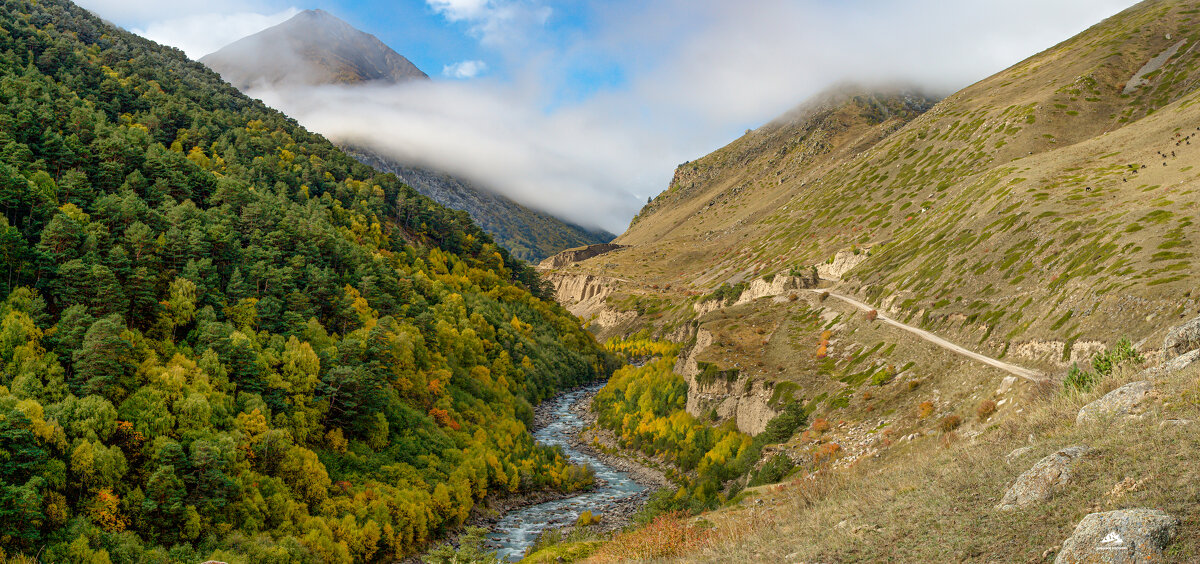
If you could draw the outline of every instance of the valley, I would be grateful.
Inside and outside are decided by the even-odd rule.
[[[1200,0],[1143,0],[1034,55],[950,93],[919,83],[843,80],[715,150],[678,165],[653,197],[635,196],[652,166],[718,125],[741,124],[766,87],[791,91],[783,76],[751,81],[718,48],[728,32],[749,48],[738,65],[778,59],[756,13],[697,3],[686,18],[653,29],[662,42],[626,61],[662,6],[561,5],[433,2],[388,6],[340,5],[350,18],[414,49],[413,60],[323,9],[150,22],[185,37],[185,23],[223,21],[254,32],[199,60],[130,32],[67,0],[10,0],[0,5],[0,562],[282,563],[827,562],[1198,562],[1200,557],[1200,269],[1195,259],[1200,189]],[[555,173],[520,177],[545,195],[522,204],[476,181],[428,168],[386,142],[326,138],[252,95],[273,89],[316,92],[350,89],[385,96],[424,87],[437,103],[405,111],[472,116],[446,132],[399,121],[500,172],[517,160]],[[601,225],[647,200],[619,237],[540,210]],[[737,86],[690,96],[695,73]],[[732,21],[697,48],[685,31]],[[412,61],[436,61],[443,78],[431,78]],[[492,114],[523,115],[520,129]],[[528,144],[527,127],[548,137]]]

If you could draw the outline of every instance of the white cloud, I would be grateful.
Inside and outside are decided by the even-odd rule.
[[[426,0],[427,5],[436,13],[452,23],[466,23],[472,35],[480,40],[482,44],[493,47],[528,42],[529,32],[545,25],[553,12],[551,8],[542,4],[539,0]]]
[[[337,139],[367,143],[396,158],[464,176],[519,201],[584,225],[620,232],[647,197],[666,188],[676,165],[715,150],[749,127],[761,125],[838,80],[906,79],[948,91],[966,86],[1073,35],[1130,4],[1133,0],[990,0],[947,4],[939,0],[828,2],[824,0],[755,0],[754,9],[721,0],[610,0],[596,4],[588,33],[553,37],[525,34],[530,40],[489,43],[497,60],[506,62],[507,82],[488,80],[433,82],[390,88],[332,88],[276,93],[253,92],[313,129]],[[625,75],[618,85],[567,103],[559,97],[573,71],[599,61],[615,61]],[[445,18],[484,26],[506,5],[476,0],[428,0]],[[490,39],[475,30],[485,47]]]
[[[170,45],[181,49],[193,60],[213,52],[237,40],[282,23],[298,14],[300,10],[292,8],[273,14],[242,13],[226,14],[200,14],[154,22],[141,29],[131,29],[134,33],[163,44]]]
[[[474,78],[487,71],[488,66],[485,62],[477,60],[467,60],[443,66],[443,75],[448,77],[460,79],[467,79]]]
[[[299,13],[297,8],[282,4],[277,0],[207,0],[200,2],[166,2],[159,0],[77,0],[79,5],[142,36],[160,43],[179,48],[192,58],[197,59],[241,38],[278,24]]]
[[[298,92],[256,93],[313,129],[339,139],[369,142],[392,156],[467,177],[524,203],[586,225],[621,231],[646,197],[665,189],[677,163],[696,158],[720,147],[749,127],[761,125],[838,80],[905,79],[949,91],[959,89],[1053,45],[1135,2],[1131,0],[974,0],[968,3],[939,0],[858,0],[852,3],[823,0],[755,0],[751,6],[724,0],[592,0],[571,7],[586,21],[579,25],[551,21],[550,0],[424,0],[431,11],[450,23],[462,27],[485,48],[494,79],[425,82],[394,88],[328,88]],[[146,22],[200,17],[216,13],[276,14],[290,0],[252,0],[244,7],[232,0],[195,3],[81,0],[103,16],[124,21],[94,6],[137,11]],[[620,78],[594,94],[573,78],[610,65],[620,70]],[[158,34],[174,45],[231,23],[214,23]],[[474,70],[462,63],[446,65],[444,73],[456,77]],[[149,23],[140,26],[149,35],[156,29]]]
[[[307,127],[336,140],[368,145],[403,162],[417,164],[459,175],[530,206],[586,226],[622,231],[640,203],[626,188],[639,182],[631,175],[660,167],[660,152],[668,138],[651,134],[631,140],[626,125],[610,121],[606,113],[566,110],[549,115],[528,104],[520,90],[506,88],[488,81],[421,82],[392,86],[332,86],[281,91],[253,91],[249,93],[296,118]]]
[[[205,14],[220,14],[254,12],[258,13],[276,11],[282,7],[277,0],[211,0],[183,2],[179,1],[147,0],[76,0],[76,4],[98,14],[102,17],[126,25],[141,25],[151,22]]]
[[[490,0],[426,0],[429,7],[452,22],[481,19],[489,9]]]

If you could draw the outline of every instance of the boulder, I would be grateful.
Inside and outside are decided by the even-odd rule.
[[[1073,476],[1073,468],[1075,461],[1089,454],[1093,450],[1085,446],[1073,446],[1061,450],[1045,457],[1028,470],[1019,476],[996,507],[1000,511],[1009,511],[1027,507],[1050,499],[1056,490],[1067,484]]]
[[[1154,388],[1153,382],[1147,381],[1140,381],[1127,384],[1084,406],[1078,413],[1076,423],[1080,425],[1091,422],[1096,422],[1111,418],[1130,416],[1134,416],[1135,410],[1145,404]]]
[[[1200,348],[1200,316],[1171,330],[1164,339],[1163,348],[1163,354],[1166,359],[1171,359]]]
[[[1163,561],[1163,551],[1176,534],[1179,520],[1163,511],[1147,509],[1127,509],[1087,515],[1076,527],[1072,535],[1064,543],[1055,560],[1055,564],[1158,562]]]

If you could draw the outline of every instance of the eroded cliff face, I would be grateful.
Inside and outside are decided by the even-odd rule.
[[[613,293],[619,281],[611,278],[589,274],[567,274],[550,272],[543,275],[551,282],[555,291],[555,299],[573,314],[591,324],[604,328],[614,327],[635,320],[638,313],[631,311],[617,311],[607,305],[606,298]]]
[[[778,275],[771,280],[754,279],[733,304],[727,304],[734,306],[746,304],[758,299],[769,297],[781,297],[791,293],[817,287],[819,280],[816,276],[800,276]],[[699,318],[727,306],[723,300],[708,300],[693,304],[693,310]]]
[[[697,357],[714,342],[712,333],[701,328],[696,334],[696,343],[688,353],[678,359],[674,371],[685,378],[688,384],[687,412],[697,418],[706,418],[714,409],[718,419],[735,421],[739,431],[751,435],[756,435],[764,431],[769,421],[779,414],[770,404],[774,391],[773,386],[764,381],[752,380],[741,374],[731,377],[729,371],[705,371]]]
[[[847,251],[838,251],[831,261],[817,266],[818,275],[823,279],[838,281],[842,279],[843,275],[857,266],[868,258],[868,254],[864,249],[857,252]]]
[[[575,263],[584,261],[597,256],[618,250],[625,247],[625,245],[607,243],[603,244],[594,244],[579,248],[565,250],[544,260],[536,267],[541,270],[551,270],[560,268]]]

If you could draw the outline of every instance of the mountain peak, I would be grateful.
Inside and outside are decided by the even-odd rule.
[[[219,73],[236,87],[243,90],[256,86],[345,84],[372,82],[396,83],[417,79],[428,79],[427,75],[405,58],[372,35],[357,29],[331,13],[318,9],[311,9],[300,13],[279,25],[242,39],[204,57],[200,61]]]

